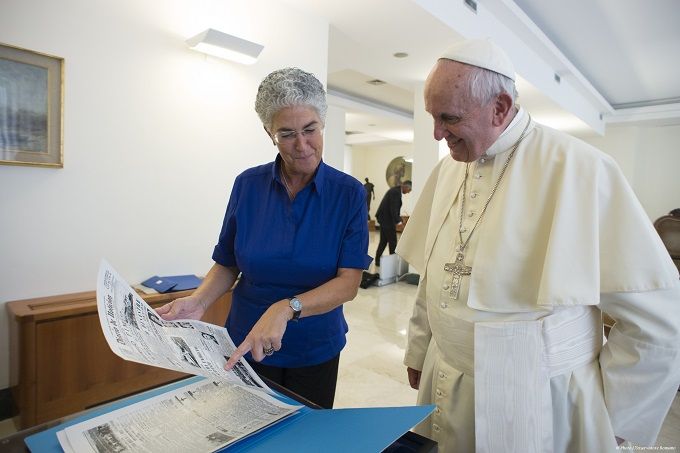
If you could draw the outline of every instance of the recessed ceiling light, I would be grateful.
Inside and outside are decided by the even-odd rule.
[[[377,86],[386,84],[386,82],[379,79],[375,79],[367,81],[367,83],[372,85]]]
[[[397,52],[392,55],[396,58],[405,58],[409,56],[409,54],[405,52]]]

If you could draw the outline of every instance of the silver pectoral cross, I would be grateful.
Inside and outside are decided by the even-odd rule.
[[[450,294],[453,299],[458,299],[458,297],[462,280],[462,276],[467,276],[471,275],[472,266],[466,266],[464,263],[464,253],[458,252],[454,263],[445,263],[444,268],[445,272],[451,272],[452,274],[451,289]]]

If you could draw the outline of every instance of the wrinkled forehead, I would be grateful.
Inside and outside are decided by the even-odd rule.
[[[440,108],[444,105],[457,104],[463,104],[467,102],[469,89],[468,78],[471,71],[472,67],[466,64],[444,59],[440,59],[435,65],[426,80],[424,91],[426,109],[432,113],[431,109]]]
[[[437,93],[442,91],[449,92],[453,90],[466,91],[468,84],[469,76],[473,68],[472,66],[462,63],[450,60],[440,59],[435,65],[426,79],[425,88],[426,93],[429,91]]]

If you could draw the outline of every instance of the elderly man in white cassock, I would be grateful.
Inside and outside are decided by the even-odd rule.
[[[624,440],[643,445],[653,445],[680,383],[680,290],[677,271],[650,222],[613,159],[584,142],[534,122],[528,112],[515,103],[514,69],[506,54],[489,40],[461,41],[437,61],[425,84],[425,107],[434,119],[434,139],[447,141],[451,156],[443,158],[430,175],[396,250],[421,273],[404,362],[411,386],[419,390],[418,403],[437,405],[431,416],[417,427],[418,432],[436,440],[443,452],[611,452]],[[602,312],[617,320],[603,345]]]

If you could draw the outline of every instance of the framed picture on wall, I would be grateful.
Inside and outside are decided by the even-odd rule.
[[[63,76],[64,62],[63,58],[43,54],[7,45],[0,44],[0,164],[37,166],[63,168]]]

